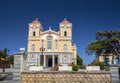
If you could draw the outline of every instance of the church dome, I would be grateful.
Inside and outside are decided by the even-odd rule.
[[[65,24],[69,24],[70,23],[66,18],[60,23]]]
[[[39,22],[37,18],[33,21],[32,22],[33,25],[40,24],[40,20]]]

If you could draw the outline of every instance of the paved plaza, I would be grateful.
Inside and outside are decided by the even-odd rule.
[[[5,70],[7,74],[7,77],[4,79],[0,81],[0,83],[13,83],[13,69],[7,69]],[[0,75],[2,75],[2,69],[0,69]]]

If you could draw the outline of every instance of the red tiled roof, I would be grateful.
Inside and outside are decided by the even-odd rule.
[[[61,23],[65,24],[69,24],[70,22],[65,18]]]
[[[33,21],[32,20],[32,24],[40,24],[40,20],[39,22],[37,18]]]

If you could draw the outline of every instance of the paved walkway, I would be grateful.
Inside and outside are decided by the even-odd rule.
[[[13,68],[7,68],[9,69],[5,69],[5,72],[13,72]],[[0,74],[3,70],[4,69],[0,69]]]
[[[5,72],[7,73],[7,77],[2,81],[0,81],[0,83],[13,83],[13,69],[6,69]],[[2,73],[2,69],[0,69],[0,73]]]

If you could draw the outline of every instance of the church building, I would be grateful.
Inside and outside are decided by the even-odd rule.
[[[50,27],[49,29],[44,31],[42,25],[38,19],[35,19],[35,20],[30,23],[29,23],[28,40],[28,48],[27,52],[28,52],[26,64],[28,68],[31,65],[42,65],[44,67],[53,67],[57,65],[63,65],[76,64],[77,52],[77,48],[75,44],[73,44],[72,39],[72,23],[71,23],[66,19],[65,19],[61,22],[59,24],[59,30],[57,33],[54,29],[53,31]]]

